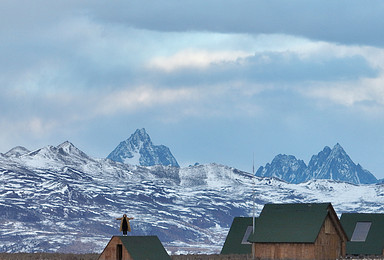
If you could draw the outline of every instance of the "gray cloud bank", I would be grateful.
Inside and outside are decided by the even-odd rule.
[[[255,129],[261,129],[259,134],[272,133],[273,137],[285,136],[287,128],[292,130],[292,136],[301,136],[340,121],[340,125],[368,118],[367,128],[375,130],[378,118],[384,114],[384,48],[383,20],[384,1],[318,1],[234,0],[224,1],[178,0],[156,1],[138,0],[126,1],[76,0],[60,1],[38,0],[2,0],[0,4],[0,100],[0,140],[2,151],[17,145],[42,144],[60,142],[64,138],[84,140],[84,146],[92,145],[93,141],[114,131],[125,137],[127,128],[145,127],[149,124],[158,129],[167,128],[172,132],[173,128],[190,133],[191,126],[212,125],[203,135],[209,136],[213,132],[220,132],[232,120],[246,128],[250,125]],[[332,128],[319,143],[328,145],[329,136],[340,136]],[[105,143],[119,142],[115,134],[107,137]],[[316,125],[308,124],[314,117]],[[252,131],[248,140],[256,135]],[[351,141],[356,136],[351,132]],[[344,120],[346,113],[350,120]]]
[[[103,23],[115,23],[127,26],[158,31],[206,31],[226,33],[275,34],[289,34],[318,40],[350,44],[384,46],[384,36],[381,31],[384,26],[384,20],[382,16],[384,9],[384,2],[379,0],[364,1],[348,0],[335,1],[329,0],[316,1],[298,0],[285,1],[281,0],[264,0],[260,1],[248,0],[237,0],[221,1],[217,0],[201,1],[192,0],[180,1],[176,0],[158,1],[140,0],[124,1],[120,0],[107,2],[98,0],[90,1],[48,1],[40,0],[34,1],[18,0],[14,1],[4,0],[2,6],[0,25],[2,30],[12,31],[17,33],[19,37],[32,31],[38,32],[38,28],[47,23],[60,20],[69,15],[75,15],[88,16]],[[19,31],[20,26],[24,29]]]
[[[172,0],[168,1],[130,1],[117,8],[112,4],[104,8],[95,10],[95,16],[105,20],[145,29],[164,31],[208,31],[226,33],[277,34],[289,34],[318,40],[350,44],[384,46],[384,35],[380,32],[384,25],[382,17],[384,9],[384,3],[378,0],[368,1],[351,1],[347,0],[335,1],[330,0],[320,1],[294,0],[290,1],[274,0],[252,1],[254,0],[226,1],[213,0],[209,1],[197,1],[193,0],[183,1]]]

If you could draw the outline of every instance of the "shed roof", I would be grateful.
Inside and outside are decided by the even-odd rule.
[[[123,245],[127,250],[133,259],[148,260],[170,260],[170,257],[164,248],[161,242],[157,236],[119,236],[120,240],[121,240]]]
[[[253,226],[253,217],[235,217],[233,221],[220,254],[252,254],[252,248],[251,243],[244,243],[244,238],[246,242],[249,237],[245,237],[247,232],[248,228]]]
[[[258,219],[256,226],[256,232],[249,237],[249,242],[272,243],[314,243],[328,214],[330,209],[335,216],[331,203],[294,203],[292,204],[266,204],[263,209]]]
[[[352,255],[382,255],[384,246],[384,214],[358,213],[343,213],[341,217],[340,221],[349,239],[351,239],[356,227],[357,222],[371,222],[365,241],[351,241],[347,242],[346,253]]]

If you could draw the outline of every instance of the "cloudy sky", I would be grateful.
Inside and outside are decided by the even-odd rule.
[[[106,157],[121,141],[126,139],[138,128],[146,128],[154,143],[167,145],[181,165],[216,162],[251,172],[253,153],[257,167],[271,161],[277,153],[292,154],[306,162],[325,147],[340,143],[355,163],[359,163],[379,178],[384,178],[384,34],[384,1],[340,0],[302,1],[252,0],[183,0],[152,1],[142,0],[85,1],[71,0],[61,1],[39,0],[1,0],[0,6],[0,152],[6,152],[14,146],[20,145],[32,150],[48,145],[57,145],[68,140],[89,155],[100,158]]]

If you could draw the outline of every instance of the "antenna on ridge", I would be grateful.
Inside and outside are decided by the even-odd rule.
[[[253,224],[252,229],[253,227],[253,235],[255,232],[255,188],[256,184],[255,177],[254,160],[254,152],[253,155],[253,160],[252,171],[253,189],[252,193],[253,210],[252,214]],[[252,259],[255,259],[255,248],[252,244]]]
[[[254,163],[254,152],[253,154],[253,162],[252,171],[253,187],[253,193],[252,197],[253,205],[253,233],[255,232],[255,180]]]
[[[254,152],[253,154],[253,162],[252,171],[252,175],[256,174],[255,173],[254,164]]]

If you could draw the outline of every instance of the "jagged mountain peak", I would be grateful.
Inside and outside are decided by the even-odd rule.
[[[135,149],[139,149],[144,146],[146,145],[149,146],[153,145],[150,137],[146,131],[145,128],[141,128],[143,129],[138,129],[126,140],[122,142]]]
[[[295,156],[291,155],[282,154],[278,154],[273,160],[273,162],[289,161],[293,161],[297,160]]]
[[[278,155],[274,158],[271,164],[268,163],[265,167],[260,167],[256,174],[257,176],[264,177],[276,177],[291,183],[299,183],[315,179],[326,179],[349,182],[356,184],[365,184],[378,182],[372,173],[366,170],[359,164],[355,164],[339,143],[337,143],[332,149],[326,145],[317,155],[312,156],[308,166],[301,160],[296,159],[294,156]]]
[[[307,174],[312,176],[311,180],[312,179],[330,179],[334,180],[350,182],[356,184],[366,184],[378,182],[376,178],[373,174],[366,170],[359,164],[356,165],[350,157],[339,143],[337,143],[327,157],[313,156],[308,166],[307,170]]]
[[[77,156],[88,157],[87,155],[70,142],[66,141],[56,146],[50,145],[48,145],[44,147],[28,153],[27,155],[32,156],[36,156],[36,155],[52,157],[54,155],[60,154],[62,156],[70,156],[75,155]]]
[[[321,152],[319,153],[325,154],[323,155],[327,156],[331,153],[332,149],[328,146],[325,146]],[[335,146],[336,148],[336,145]]]
[[[146,131],[145,128],[140,128],[142,129],[137,129],[131,136],[131,138],[137,139],[148,141],[152,140],[150,138],[150,137]]]
[[[17,157],[21,156],[30,152],[31,151],[26,148],[22,146],[17,146],[13,148],[6,153],[5,152],[4,156],[9,157]]]
[[[310,179],[334,179],[339,180],[339,178],[344,178],[348,171],[353,171],[352,169],[356,166],[354,163],[339,143],[338,143],[331,149],[326,146],[322,151],[312,157],[308,165],[307,172],[308,175],[311,176]]]
[[[342,146],[341,147],[340,143],[336,143],[333,148],[333,149],[337,149],[344,150]]]
[[[151,140],[150,136],[149,136],[144,128],[138,129],[127,139],[119,144],[106,158],[119,162],[135,165],[148,166],[159,165],[172,166],[179,167],[179,166],[176,160],[173,156],[168,147],[161,145],[154,145]]]
[[[296,183],[300,182],[301,176],[304,171],[307,167],[303,160],[299,160],[294,156],[292,155],[278,154],[272,161],[271,163],[267,163],[266,167],[261,166],[256,172],[256,176],[263,177],[275,177],[292,183]]]
[[[55,147],[62,155],[75,155],[84,157],[88,157],[84,152],[79,149],[74,145],[70,142],[68,141],[66,141],[61,144]]]
[[[69,141],[66,141],[61,144],[57,146],[49,145],[23,155],[18,158],[28,165],[32,167],[38,167],[42,168],[47,167],[70,166],[76,165],[77,166],[82,165],[85,167],[89,162],[94,160],[86,154],[79,149]]]
[[[71,142],[67,140],[68,141],[65,141],[57,146],[57,148],[70,148],[74,147],[76,148]]]
[[[31,153],[26,154],[26,156],[33,157],[39,155],[44,155],[46,156],[50,154],[54,153],[56,148],[55,147],[51,145],[47,145],[47,146],[40,148],[36,150],[29,152]]]
[[[332,147],[331,154],[334,156],[342,156],[346,157],[350,159],[350,158],[343,148],[338,142],[333,148]]]
[[[111,218],[128,211],[130,215],[135,217],[135,235],[157,234],[168,250],[183,250],[187,254],[210,250],[217,253],[223,243],[234,216],[248,216],[252,211],[260,212],[265,203],[327,202],[331,201],[338,212],[384,212],[384,185],[353,185],[344,182],[324,180],[313,180],[297,185],[290,184],[275,178],[255,178],[250,174],[227,166],[215,164],[190,166],[186,168],[180,168],[158,165],[151,167],[136,167],[108,160],[94,159],[82,161],[76,154],[78,149],[69,142],[65,142],[57,146],[47,146],[39,150],[35,157],[28,154],[19,157],[1,158],[0,177],[0,219],[0,228],[5,235],[0,237],[0,251],[7,252],[61,252],[70,249],[72,253],[100,252],[105,246],[110,236],[118,234],[119,222],[109,225]],[[292,174],[295,167],[305,164],[294,155],[276,155],[276,162],[288,163],[284,169]],[[326,162],[332,149],[328,148],[322,151]],[[14,228],[27,225],[30,232],[26,233],[24,229]],[[44,153],[56,156],[47,159],[40,155]]]

